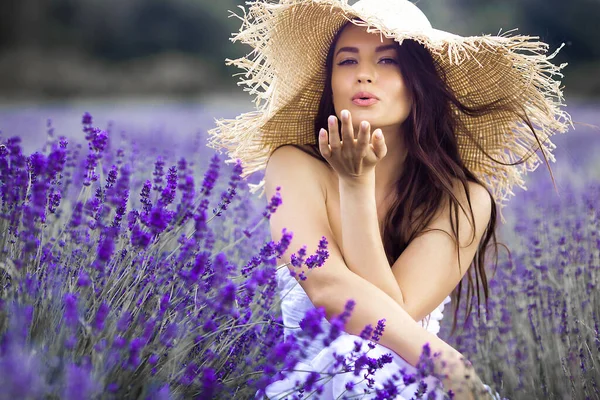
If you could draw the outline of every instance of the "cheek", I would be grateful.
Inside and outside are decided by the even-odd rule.
[[[332,76],[331,80],[332,90],[334,94],[337,93],[344,91],[342,90],[348,85],[345,82],[343,75],[338,73],[334,73]]]
[[[404,83],[404,82],[401,78],[395,80],[394,89],[395,94],[397,100],[403,103],[410,108],[411,103],[412,103],[410,94],[408,89]]]

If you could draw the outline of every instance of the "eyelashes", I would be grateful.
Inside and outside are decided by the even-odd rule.
[[[391,61],[385,64],[392,64],[390,65],[396,64],[397,66],[398,62],[395,59],[391,58],[384,58],[378,61]],[[345,65],[349,65],[351,61],[355,61],[353,62],[357,61],[353,59],[349,59],[341,61],[336,65],[340,66]]]

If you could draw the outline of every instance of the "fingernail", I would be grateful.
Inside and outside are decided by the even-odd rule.
[[[365,129],[369,126],[368,125],[367,121],[362,121],[361,125],[363,129]]]
[[[328,123],[334,124],[335,122],[335,116],[330,116],[328,120],[330,122]]]
[[[343,118],[348,118],[348,116],[349,112],[347,110],[343,110],[342,109],[341,114]]]

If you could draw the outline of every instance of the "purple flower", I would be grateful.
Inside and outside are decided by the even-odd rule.
[[[8,351],[4,352],[0,358],[0,384],[2,388],[2,398],[13,399],[44,398],[47,391],[47,387],[44,381],[45,372],[43,368],[43,364],[38,357],[31,352],[25,350],[19,346],[13,346],[9,347]]]
[[[124,311],[121,316],[117,323],[117,331],[121,333],[123,333],[128,329],[130,325],[132,320],[132,316],[131,312],[127,311]]]
[[[214,369],[209,367],[203,367],[201,380],[203,388],[202,389],[203,396],[207,398],[213,398],[216,394],[218,386],[219,386],[216,374]]]
[[[153,336],[156,325],[156,319],[151,319],[144,324],[144,330],[142,338],[143,338],[146,343],[149,342],[152,337]]]
[[[89,112],[85,112],[82,118],[82,124],[85,125],[92,125],[92,117],[90,113]]]
[[[373,336],[371,340],[375,342],[378,342],[385,328],[385,326],[386,318],[379,320],[375,329]]]
[[[37,178],[45,173],[46,167],[46,157],[42,154],[36,152],[29,157],[29,171],[31,174],[31,181],[33,182],[37,181]]]
[[[219,306],[221,309],[225,309],[230,308],[236,298],[236,294],[237,286],[233,282],[228,280],[225,284],[219,291]]]
[[[403,374],[403,382],[405,386],[411,385],[413,383],[417,381],[416,375],[412,374]]]
[[[210,165],[204,176],[204,179],[202,185],[201,194],[205,197],[209,197],[210,193],[214,187],[215,183],[219,176],[220,160],[216,152],[211,159]]]
[[[102,339],[98,341],[98,343],[94,346],[94,350],[99,353],[102,353],[106,348],[106,339]]]
[[[325,262],[329,256],[327,249],[328,242],[325,236],[323,236],[320,241],[317,249],[316,254],[312,255],[308,257],[305,263],[308,267],[310,269],[321,267]]]
[[[71,293],[67,293],[63,296],[63,300],[65,307],[64,316],[67,326],[72,328],[76,328],[78,324],[77,295]]]
[[[79,287],[86,287],[90,285],[91,281],[89,275],[82,269],[79,274],[78,276],[77,285]]]
[[[61,199],[62,199],[60,191],[54,190],[53,189],[49,196],[48,205],[48,211],[51,213],[55,213],[60,204]]]
[[[131,341],[129,350],[130,352],[129,354],[128,365],[134,369],[138,367],[141,362],[140,358],[140,354],[146,342],[141,338],[136,338]]]
[[[100,332],[104,330],[104,324],[106,317],[108,314],[110,310],[109,306],[103,301],[99,307],[96,314],[94,322],[94,329],[98,332]]]
[[[170,303],[170,294],[171,293],[167,292],[161,298],[159,310],[159,316],[162,317],[168,308]]]
[[[129,195],[130,178],[131,174],[130,166],[126,164],[120,167],[120,175],[117,180],[115,186],[109,191],[108,196],[108,203],[116,207],[126,207]]]
[[[163,182],[164,170],[164,166],[165,162],[163,161],[162,157],[158,157],[155,163],[155,168],[153,173],[154,179],[154,185],[152,189],[158,192],[161,192],[163,188],[162,186]]]
[[[117,349],[121,349],[124,348],[127,343],[127,339],[121,336],[116,336],[113,341],[113,345],[112,343],[113,348]]]
[[[168,170],[167,180],[167,184],[166,188],[162,192],[160,202],[163,206],[167,206],[173,202],[175,198],[177,186],[177,169],[174,165]]]
[[[350,299],[346,302],[344,311],[339,315],[332,318],[330,322],[331,328],[328,336],[323,339],[324,346],[329,346],[334,340],[338,338],[341,333],[344,329],[347,322],[353,310],[355,305],[355,300]]]
[[[295,267],[301,267],[303,264],[305,259],[307,248],[304,244],[298,252],[291,255],[290,260],[291,264]]]
[[[140,249],[145,249],[151,241],[152,237],[151,233],[143,231],[137,223],[133,227],[131,235],[131,242],[132,246],[142,248]]]
[[[222,211],[227,210],[228,206],[231,202],[236,193],[238,183],[241,179],[241,175],[243,170],[242,165],[240,160],[238,159],[233,169],[232,174],[230,178],[228,190],[221,193],[221,200],[219,204],[215,210],[213,210],[213,213],[220,217]]]
[[[266,218],[270,220],[270,217],[282,203],[282,200],[280,192],[281,187],[277,186],[279,187],[276,187],[276,193],[271,197],[270,201],[262,215]]]
[[[170,394],[169,384],[165,384],[156,391],[151,393],[150,394],[146,399],[147,400],[171,400],[172,398]]]
[[[190,175],[186,175],[181,179],[185,182],[179,185],[179,188],[182,192],[182,197],[181,201],[177,206],[176,219],[179,225],[183,224],[193,215],[191,210],[192,208],[195,195],[194,184],[194,177]]]
[[[96,150],[98,153],[102,153],[105,149],[107,145],[108,141],[108,136],[107,132],[99,129],[95,129],[97,130],[94,130],[94,135],[92,138],[91,143],[92,149]]]
[[[52,149],[48,157],[47,168],[47,175],[49,180],[53,181],[58,175],[62,173],[66,164],[67,158],[67,153],[66,149],[68,142],[65,137],[61,136],[59,140],[58,146],[55,142],[52,146]]]
[[[111,231],[107,229],[107,233],[106,233],[98,246],[97,252],[98,258],[102,263],[108,262],[111,258],[113,254],[115,249],[115,245],[113,235],[109,233]]]
[[[95,379],[90,375],[90,371],[86,368],[82,366],[81,367],[70,363],[67,367],[65,381],[66,385],[63,394],[62,398],[69,400],[76,400],[95,397],[98,393],[100,388]]]
[[[198,374],[199,370],[198,366],[194,363],[189,363],[186,367],[184,371],[183,375],[180,380],[180,384],[188,386],[190,385],[194,382],[195,378]],[[205,398],[210,398],[213,396],[208,396]],[[205,395],[204,391],[202,395]]]
[[[324,307],[319,307],[317,308],[309,309],[305,314],[304,318],[299,322],[299,327],[311,338],[316,338],[320,334],[324,332],[321,323],[325,315],[325,311]]]
[[[169,323],[160,338],[160,342],[165,346],[169,348],[173,346],[173,341],[176,337],[178,333],[178,325],[175,323]]]
[[[118,173],[116,165],[112,165],[111,169],[109,172],[107,177],[105,186],[105,190],[107,190],[111,189],[116,182]]]
[[[147,226],[152,230],[153,235],[157,235],[164,231],[167,227],[171,221],[173,217],[173,213],[167,210],[160,206],[156,206],[152,208],[152,209],[148,217]]]
[[[370,323],[363,328],[363,329],[360,334],[361,339],[368,340],[370,339],[373,332],[373,328]]]
[[[199,277],[203,275],[210,260],[210,253],[205,251],[199,252],[196,256],[195,260],[194,265],[189,276],[190,283],[197,281]]]
[[[150,200],[150,196],[152,185],[151,181],[150,180],[146,180],[145,184],[143,186],[140,196],[142,205],[145,212],[145,213],[149,213],[152,207],[152,201]]]
[[[99,157],[96,153],[91,152],[87,155],[84,176],[84,183],[83,181],[84,186],[90,186],[92,182],[98,181],[98,176],[96,175],[95,170]]]
[[[287,232],[286,228],[283,228],[282,233],[282,237],[279,243],[278,243],[276,247],[277,255],[278,258],[282,257],[283,255],[287,250],[290,244],[293,237],[293,233],[291,232]]]
[[[209,318],[207,319],[206,319],[202,327],[204,332],[209,333],[213,332],[217,330],[219,326],[213,319]]]
[[[434,362],[431,356],[431,350],[428,342],[424,346],[417,365],[416,366],[420,379],[421,379],[434,374],[435,370]]]

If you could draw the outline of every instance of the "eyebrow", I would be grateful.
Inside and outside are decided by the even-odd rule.
[[[388,50],[393,49],[397,46],[394,44],[389,44],[387,45],[383,45],[376,48],[375,52],[382,52]],[[342,47],[337,51],[336,56],[341,52],[345,51],[348,52],[355,53],[359,53],[359,52],[358,48],[354,47]]]

